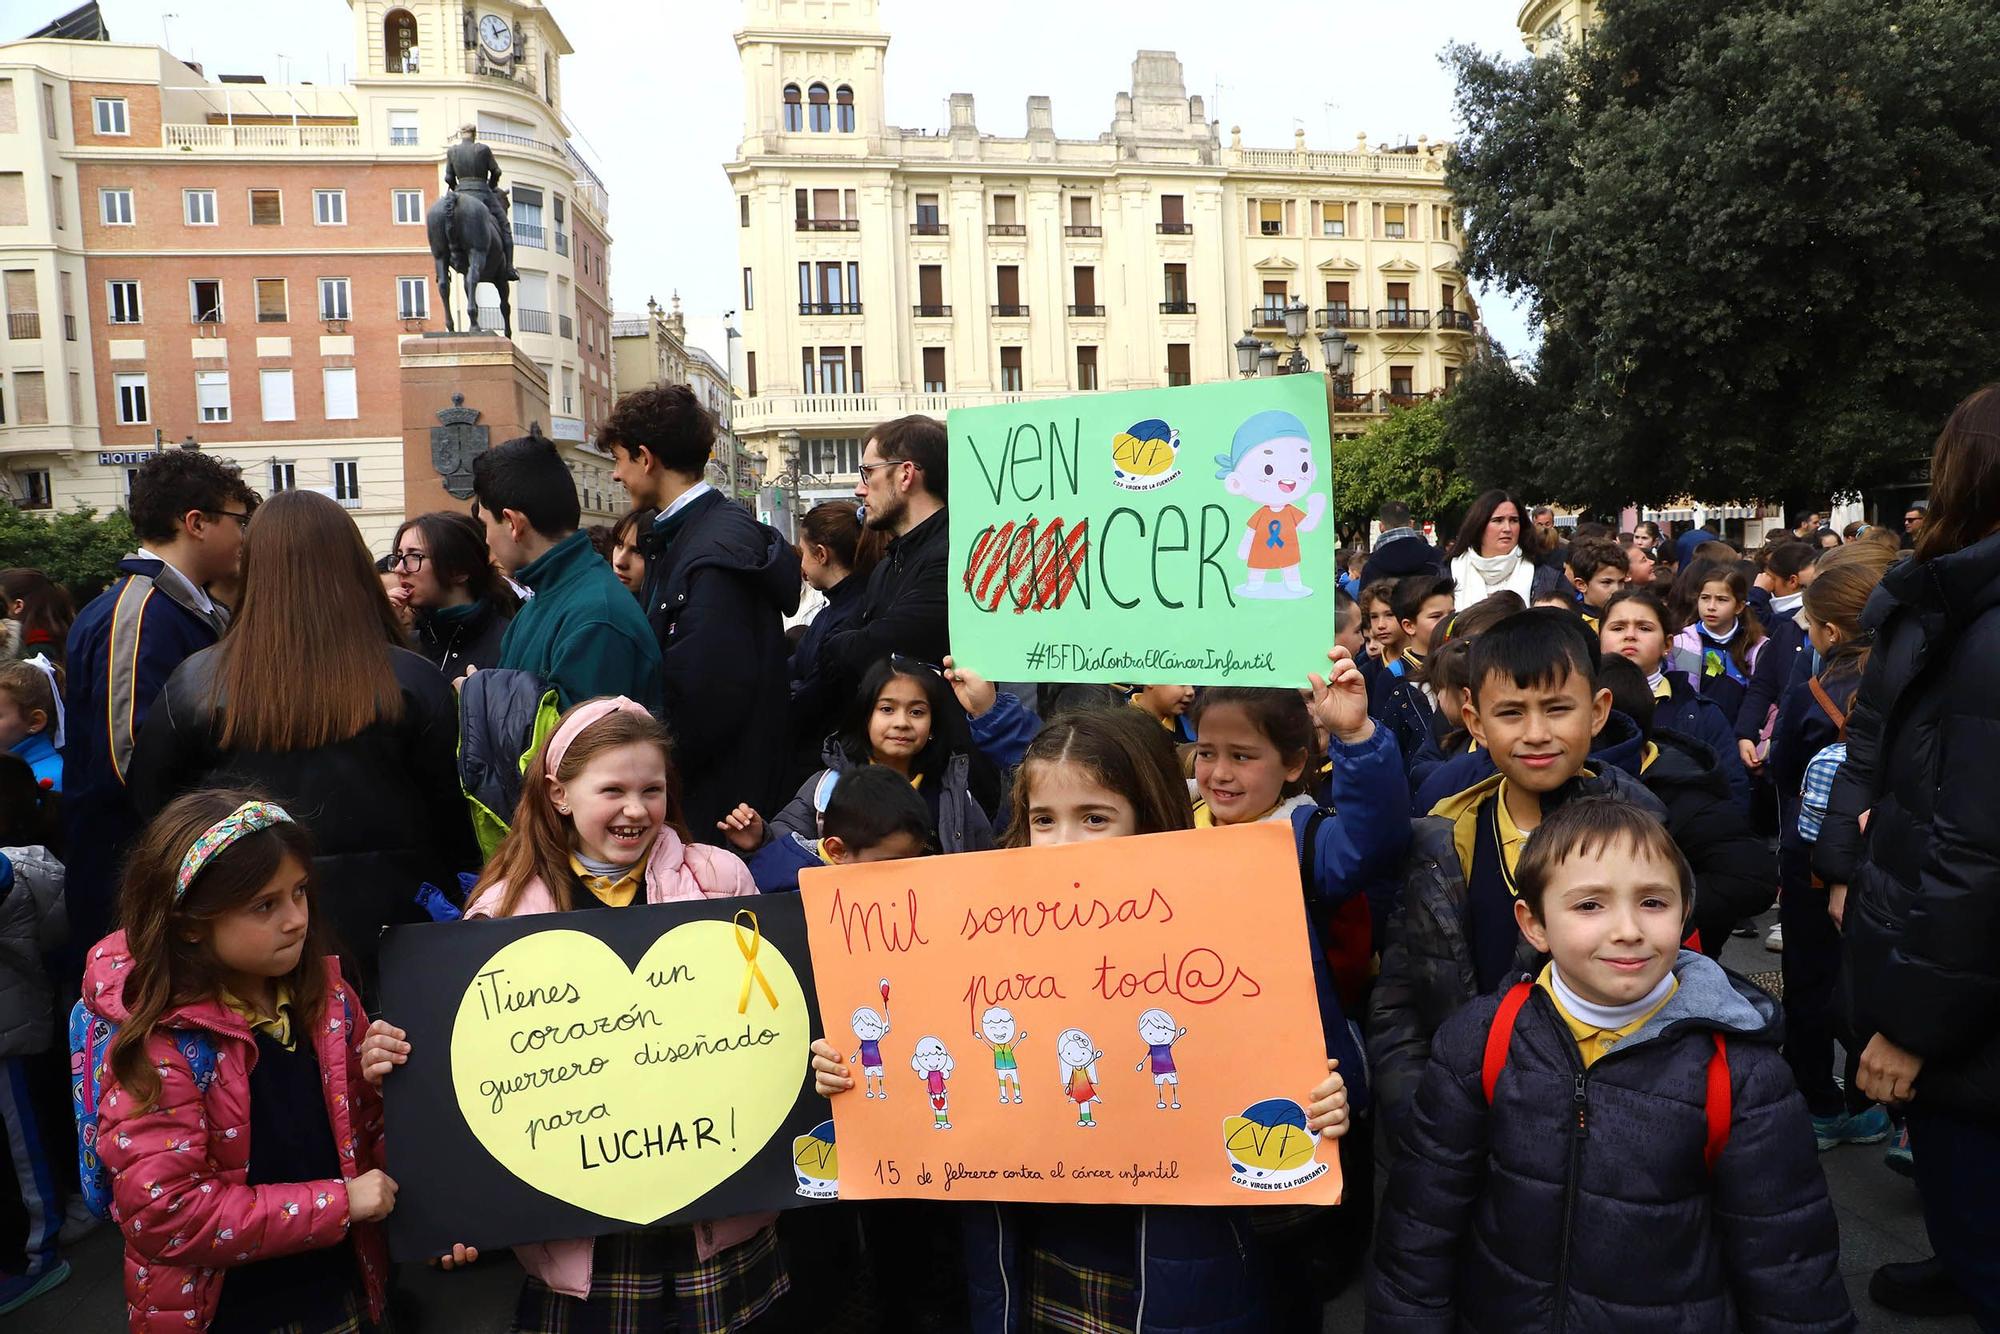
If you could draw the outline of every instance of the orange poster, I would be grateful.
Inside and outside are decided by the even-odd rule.
[[[1308,1133],[1304,1108],[1327,1070],[1293,835],[1289,825],[1258,825],[808,870],[801,881],[820,1012],[856,1083],[833,1100],[832,1134],[809,1145],[817,1179],[836,1174],[839,1198],[906,1197],[1082,1203],[1334,1204],[1342,1187],[1335,1146]]]

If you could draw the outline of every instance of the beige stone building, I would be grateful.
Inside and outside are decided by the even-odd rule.
[[[347,86],[284,85],[198,70],[153,44],[39,38],[0,45],[0,261],[9,335],[0,345],[0,476],[15,504],[45,510],[123,505],[131,472],[151,449],[188,442],[238,462],[258,491],[319,488],[350,508],[372,546],[382,549],[405,511],[399,365],[403,341],[443,328],[423,215],[442,189],[441,154],[462,123],[475,123],[500,162],[516,240],[515,341],[548,377],[550,409],[544,429],[564,444],[588,511],[602,518],[623,506],[606,457],[587,441],[612,402],[607,192],[564,137],[559,58],[571,50],[554,16],[535,0],[352,0],[356,78]]]
[[[1531,53],[1539,54],[1567,43],[1584,39],[1597,24],[1598,6],[1596,0],[1526,0],[1517,14],[1517,25]]]
[[[1238,375],[1236,344],[1247,333],[1289,355],[1282,311],[1296,301],[1310,312],[1302,349],[1313,371],[1324,369],[1318,330],[1337,328],[1354,349],[1336,432],[1356,434],[1380,411],[1446,389],[1475,345],[1477,314],[1465,291],[1440,142],[1371,149],[1363,136],[1349,149],[1248,148],[1207,118],[1202,97],[1189,95],[1173,52],[1140,51],[1104,133],[1087,140],[1057,138],[1048,97],[1026,98],[1024,134],[982,131],[971,94],[953,95],[943,131],[895,128],[884,121],[887,34],[875,0],[748,0],[737,40],[744,86],[744,139],[726,172],[737,193],[744,349],[736,427],[746,449],[769,458],[773,472],[798,468],[804,500],[851,491],[866,428],[894,415],[1034,397],[1218,380]]]

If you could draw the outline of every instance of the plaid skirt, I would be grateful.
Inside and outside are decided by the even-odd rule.
[[[1130,1334],[1136,1322],[1136,1286],[1132,1275],[1071,1265],[1037,1246],[1028,1255],[1029,1285],[1026,1328],[1035,1332],[1060,1331],[1064,1334]]]
[[[517,1305],[512,1331],[518,1334],[718,1334],[745,1329],[790,1289],[773,1228],[704,1262],[699,1259],[692,1230],[683,1226],[603,1235],[595,1240],[591,1294],[585,1301],[554,1292],[532,1276],[527,1279]]]

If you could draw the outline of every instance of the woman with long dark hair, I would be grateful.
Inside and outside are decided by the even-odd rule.
[[[322,904],[365,995],[374,996],[376,938],[383,925],[424,919],[413,898],[422,883],[452,886],[457,872],[480,863],[456,772],[457,710],[452,688],[426,659],[406,649],[365,545],[347,512],[329,498],[307,491],[286,491],[262,504],[245,534],[242,602],[223,641],[186,659],[168,679],[138,739],[130,783],[137,811],[147,819],[184,791],[224,781],[265,789],[313,835]]]
[[[1560,562],[1541,564],[1523,544],[1524,510],[1516,497],[1498,488],[1479,495],[1468,512],[1455,541],[1449,571],[1455,582],[1456,610],[1463,611],[1497,593],[1510,590],[1532,607],[1536,599],[1564,585]]]
[[[1936,1262],[1883,1266],[1871,1283],[1871,1297],[1894,1310],[1931,1309],[1956,1295],[1987,1330],[2000,1330],[2000,1039],[2000,822],[1993,818],[1994,793],[2000,790],[2000,384],[1976,391],[1954,409],[1934,447],[1931,506],[1913,558],[1888,569],[1860,621],[1875,643],[1847,722],[1848,757],[1838,772],[1814,860],[1844,933],[1843,1001],[1862,1051],[1857,1082],[1868,1097],[1905,1106],[1914,1170]]]
[[[13,656],[25,658],[43,654],[58,666],[64,662],[66,637],[75,615],[71,600],[66,590],[39,570],[30,568],[0,569],[0,599],[4,599],[6,618],[17,632],[9,637],[13,644]]]
[[[389,597],[410,609],[413,614],[412,637],[415,647],[452,681],[469,671],[499,665],[501,640],[519,601],[492,563],[483,525],[468,514],[445,511],[426,513],[405,521],[397,530],[387,565],[400,585]]]
[[[828,501],[815,506],[801,519],[798,543],[803,579],[827,599],[795,646],[789,665],[793,779],[801,779],[819,766],[821,742],[838,722],[838,713],[849,701],[834,695],[820,669],[819,658],[826,637],[850,624],[859,612],[868,577],[883,552],[883,535],[864,528],[851,501]]]

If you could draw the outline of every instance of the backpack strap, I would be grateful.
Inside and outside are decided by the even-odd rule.
[[[1847,714],[1836,705],[1817,676],[1809,679],[1809,688],[1815,699],[1836,726],[1838,739],[1845,741]]]
[[[1529,998],[1534,984],[1524,979],[1512,986],[1501,999],[1488,1032],[1482,1065],[1482,1086],[1486,1103],[1491,1105],[1498,1079],[1506,1063],[1513,1031],[1520,1011]]]
[[[1335,813],[1325,806],[1316,806],[1308,817],[1299,851],[1299,869],[1303,889],[1309,900],[1313,897],[1314,873],[1316,861],[1316,841],[1319,827]]]
[[[1725,1039],[1721,1033],[1713,1035],[1714,1051],[1707,1064],[1705,1108],[1707,1124],[1707,1136],[1704,1148],[1704,1158],[1707,1169],[1712,1176],[1729,1137],[1733,1116],[1731,1077]]]

